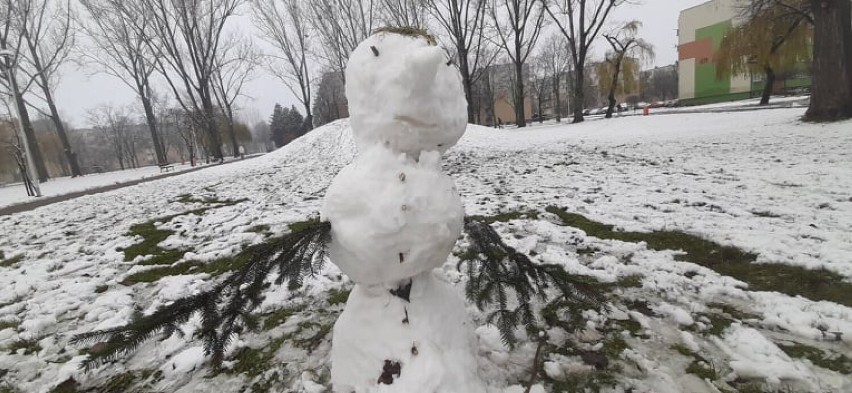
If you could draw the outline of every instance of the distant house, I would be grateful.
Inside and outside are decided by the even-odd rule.
[[[479,85],[476,89],[478,97],[479,120],[480,124],[492,126],[500,122],[507,124],[516,123],[515,106],[513,95],[515,72],[513,64],[499,64],[489,66],[479,81]],[[526,119],[531,119],[533,114],[532,103],[528,88],[530,81],[526,66],[523,74],[525,86],[524,111]]]
[[[717,78],[714,56],[729,29],[739,23],[738,11],[746,0],[711,0],[701,4],[681,11],[678,23],[679,57],[678,70],[679,82],[678,89],[680,102],[689,105],[744,99],[759,95],[763,87],[763,75],[735,75],[721,79]],[[805,88],[810,87],[810,78],[807,71],[780,76],[774,89],[778,92],[786,90]]]

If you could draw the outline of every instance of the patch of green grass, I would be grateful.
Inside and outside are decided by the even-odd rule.
[[[631,335],[636,337],[643,336],[642,332],[643,328],[640,323],[632,319],[625,320],[619,320],[614,322],[620,329],[629,331]]]
[[[0,386],[0,393],[20,393],[20,391],[10,385],[6,385],[4,381],[4,385]]]
[[[328,301],[331,305],[342,304],[346,303],[350,295],[351,289],[346,289],[340,288],[338,289],[333,289],[329,291],[328,297]]]
[[[174,233],[174,231],[163,229],[158,229],[154,223],[160,220],[155,220],[131,226],[129,235],[138,236],[142,238],[141,242],[132,245],[124,249],[124,261],[131,261],[138,256],[154,255],[156,257],[167,251],[157,245]],[[145,264],[166,264],[164,263],[149,263],[146,260]]]
[[[692,357],[694,354],[691,350],[684,345],[682,344],[676,344],[671,346],[671,350],[672,349],[683,355],[688,357]]]
[[[272,367],[273,359],[275,352],[264,348],[254,348],[244,347],[234,357],[235,364],[233,368],[226,372],[230,374],[244,374],[250,378],[253,378],[264,373]]]
[[[166,276],[170,276],[186,274],[190,273],[194,268],[198,268],[201,264],[197,262],[185,262],[175,265],[158,267],[135,273],[125,278],[121,283],[123,285],[132,285],[144,282],[155,282]]]
[[[253,383],[250,388],[249,393],[268,393],[272,391],[278,385],[282,382],[282,378],[278,371],[274,371],[271,375],[261,377],[258,381]],[[286,372],[286,369],[282,369],[282,371]]]
[[[49,391],[51,393],[79,393],[79,384],[73,378],[69,378],[59,384]]]
[[[622,288],[635,288],[642,287],[643,283],[644,275],[640,274],[635,274],[619,277],[615,284],[615,286]]]
[[[269,314],[265,316],[263,324],[263,330],[269,330],[281,325],[285,322],[292,316],[300,312],[304,311],[306,307],[303,305],[296,305],[298,306],[289,307],[278,310]]]
[[[835,353],[831,353],[806,345],[798,343],[792,343],[788,344],[779,344],[779,348],[789,356],[801,359],[807,359],[816,366],[837,372],[843,375],[852,375],[852,359],[843,354]]]
[[[24,255],[23,254],[19,254],[19,255],[12,257],[8,259],[4,259],[1,255],[0,258],[0,267],[10,267],[23,260],[24,259]]]
[[[246,253],[240,253],[235,255],[220,258],[209,262],[189,261],[168,265],[159,265],[155,268],[142,271],[131,275],[121,282],[124,285],[131,285],[142,282],[155,282],[166,276],[207,273],[213,276],[217,276],[237,270],[243,266],[249,261],[250,255]]]
[[[239,269],[249,262],[250,255],[246,253],[239,253],[231,256],[222,257],[206,263],[189,261],[189,263],[197,264],[197,268],[193,270],[193,273],[207,273],[216,276]]]
[[[709,320],[709,327],[705,333],[716,336],[721,336],[727,328],[737,321],[746,321],[754,319],[760,319],[757,315],[741,311],[733,306],[721,303],[709,303],[708,306],[711,309],[707,312],[698,313],[698,317],[703,317]]]
[[[569,213],[555,206],[547,206],[546,211],[555,215],[566,225],[583,230],[590,236],[636,243],[645,242],[648,248],[654,250],[682,250],[684,254],[675,256],[675,260],[692,262],[747,283],[752,291],[774,291],[793,296],[801,296],[814,300],[826,300],[852,307],[852,284],[844,281],[842,275],[823,269],[812,269],[780,264],[762,264],[754,263],[757,255],[732,246],[724,246],[697,236],[677,231],[632,232],[626,231],[616,231],[613,226],[594,221],[575,213]]]
[[[299,332],[315,329],[314,333],[306,337],[298,338],[293,341],[293,345],[299,348],[304,349],[309,353],[312,353],[322,342],[325,338],[333,329],[333,323],[326,323],[304,322],[299,325],[300,329]]]
[[[139,263],[139,265],[149,266],[158,265],[170,265],[176,262],[182,258],[185,254],[186,250],[169,249],[165,249],[159,248],[160,251],[152,257],[144,260]]]
[[[26,355],[37,353],[42,350],[37,340],[19,340],[14,342],[7,348],[10,354],[14,354],[22,349],[24,350],[23,354]]]
[[[261,348],[254,348],[246,347],[239,350],[233,359],[235,363],[233,368],[221,371],[227,374],[244,374],[250,378],[254,378],[275,367],[277,363],[274,359],[276,353],[286,341],[290,340],[297,333],[289,333],[274,339],[268,345]]]
[[[270,226],[265,224],[259,224],[261,225],[256,225],[251,227],[246,230],[247,232],[260,233],[268,233],[270,229]]]
[[[199,199],[194,196],[190,194],[181,194],[174,202],[187,203],[200,203],[210,205],[232,205],[248,200],[244,198],[238,200],[224,199],[220,199],[215,196],[205,196]]]
[[[769,218],[776,218],[781,217],[780,215],[773,213],[769,211],[752,211],[751,213],[756,216],[760,217]]]
[[[697,315],[703,316],[709,320],[709,327],[705,333],[716,336],[721,337],[725,330],[733,324],[734,320],[722,314],[718,313],[700,313]]]
[[[715,380],[719,378],[718,372],[711,362],[700,355],[691,351],[691,350],[682,344],[674,344],[671,348],[682,355],[694,359],[687,367],[685,371],[687,373],[693,374],[702,379]]]
[[[623,351],[629,347],[626,341],[622,338],[620,334],[611,334],[608,338],[604,340],[603,345],[600,352],[610,359],[618,359]]]
[[[94,292],[99,294],[104,292],[107,291],[108,287],[108,285],[100,285],[95,288]]]
[[[129,392],[131,387],[136,381],[138,377],[135,373],[129,371],[121,373],[112,377],[102,386],[95,390],[99,393],[122,393]]]
[[[23,297],[19,296],[17,297],[12,299],[6,302],[0,303],[0,309],[17,303],[23,300]]]
[[[586,246],[582,247],[578,247],[575,252],[579,255],[592,255],[599,251],[601,251],[600,250],[594,247],[589,246]]]
[[[702,379],[706,379],[712,381],[718,379],[719,375],[715,368],[703,361],[695,360],[685,369],[686,373],[693,374]]]
[[[162,217],[131,226],[129,234],[141,237],[142,241],[124,249],[125,261],[131,261],[138,256],[155,255],[152,259],[144,261],[143,264],[154,265],[164,265],[173,263],[181,258],[185,252],[178,250],[166,250],[157,245],[175,232],[171,230],[156,228],[158,222],[166,223],[180,216],[193,214],[200,215],[211,209],[234,205],[245,201],[248,199],[230,200],[223,200],[207,197],[198,201],[188,194],[179,196],[178,202],[201,202],[211,206],[191,210],[184,212]]]
[[[743,321],[747,320],[756,319],[761,319],[758,315],[752,313],[744,312],[731,305],[722,303],[708,303],[707,306],[712,309],[717,309],[735,319]]]
[[[0,321],[0,331],[4,330],[5,329],[17,329],[19,325],[19,322],[15,321]]]
[[[599,372],[577,373],[568,374],[565,378],[558,380],[554,380],[544,377],[545,380],[551,383],[552,392],[557,393],[598,393],[608,390],[617,385],[618,381],[613,373],[604,371]]]
[[[490,224],[497,222],[507,222],[512,220],[527,219],[538,219],[539,215],[539,212],[534,210],[529,210],[525,211],[512,211],[494,214],[495,215],[485,216],[481,215],[471,216],[469,218],[483,223]]]

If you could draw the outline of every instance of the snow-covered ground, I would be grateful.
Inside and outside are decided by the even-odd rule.
[[[157,176],[161,174],[160,168],[155,165],[132,169],[87,175],[79,178],[61,177],[52,179],[40,185],[43,196],[50,197],[107,186],[115,184]],[[37,200],[33,197],[27,196],[26,191],[22,183],[18,183],[0,187],[0,207],[12,205]],[[174,164],[174,172],[180,172],[193,168],[188,164]]]
[[[539,261],[562,264],[571,272],[592,275],[605,282],[633,277],[635,284],[613,290],[609,311],[585,310],[580,331],[550,330],[549,340],[555,349],[571,343],[574,352],[548,352],[536,391],[558,391],[553,386],[590,386],[618,392],[708,392],[743,390],[805,392],[852,392],[852,308],[831,302],[750,290],[744,283],[693,263],[676,260],[677,250],[650,250],[644,244],[594,238],[543,211],[552,204],[626,231],[679,230],[757,254],[757,262],[828,269],[852,283],[852,123],[810,125],[797,122],[805,109],[780,109],[767,111],[665,115],[590,121],[579,125],[548,125],[518,130],[500,130],[471,126],[461,142],[445,156],[445,169],[454,177],[468,214],[492,214],[514,210],[538,210],[539,217],[493,224],[508,243]],[[151,392],[324,391],[328,386],[329,334],[323,335],[343,308],[338,295],[352,286],[332,265],[298,291],[273,286],[258,313],[272,323],[259,331],[241,334],[234,342],[227,371],[213,374],[205,366],[201,343],[191,338],[200,321],[192,320],[182,329],[186,335],[148,341],[130,356],[85,373],[77,368],[89,348],[67,344],[73,334],[125,324],[133,316],[204,288],[210,274],[167,275],[151,283],[121,284],[131,274],[153,268],[142,264],[142,257],[125,262],[123,249],[142,240],[127,233],[132,225],[208,206],[209,210],[162,220],[157,227],[175,231],[159,246],[185,251],[184,260],[209,261],[238,252],[243,245],[263,241],[265,232],[283,234],[289,223],[303,220],[318,210],[331,179],[355,155],[346,120],[317,129],[284,148],[260,158],[80,198],[0,218],[0,248],[7,262],[0,264],[0,391],[46,392],[72,377],[84,387],[126,383]],[[521,392],[530,375],[536,344],[526,339],[509,351],[480,311],[468,308],[478,325],[480,371],[493,392]],[[830,366],[782,351],[795,343],[823,355]],[[442,273],[463,292],[465,277],[456,271],[457,257],[450,257]],[[228,205],[198,201],[205,197],[243,202]]]

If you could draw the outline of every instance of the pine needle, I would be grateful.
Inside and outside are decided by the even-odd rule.
[[[511,348],[516,344],[515,330],[522,324],[529,332],[539,331],[539,319],[531,306],[532,300],[547,302],[550,298],[548,289],[556,289],[554,301],[559,301],[567,307],[598,308],[603,304],[604,296],[599,289],[599,283],[592,277],[571,274],[559,265],[534,263],[524,254],[507,245],[496,231],[488,223],[466,216],[464,226],[470,245],[466,255],[472,257],[468,264],[468,283],[465,291],[469,301],[473,303],[481,310],[496,308],[487,317],[487,321],[497,327],[504,343]]]
[[[71,343],[99,342],[103,344],[80,365],[87,371],[135,351],[141,344],[159,334],[164,338],[180,332],[179,326],[185,323],[196,313],[201,314],[201,327],[195,335],[202,340],[206,354],[211,356],[213,365],[218,367],[224,359],[224,354],[234,335],[257,326],[257,320],[250,314],[262,301],[267,279],[273,273],[278,272],[277,284],[287,283],[290,288],[301,287],[305,277],[314,275],[323,268],[327,245],[330,241],[331,223],[311,220],[290,225],[291,233],[273,240],[246,248],[241,254],[245,255],[248,262],[209,290],[177,300],[170,304],[159,308],[154,313],[137,318],[124,326],[79,334],[72,338]]]

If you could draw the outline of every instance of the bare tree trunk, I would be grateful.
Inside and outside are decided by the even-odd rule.
[[[584,121],[583,109],[585,100],[583,87],[584,85],[584,67],[576,67],[575,72],[575,77],[573,89],[574,100],[573,111],[573,116],[572,123],[579,123]]]
[[[771,66],[767,65],[765,67],[765,84],[759,105],[769,105],[770,97],[772,93],[776,78],[774,71]]]
[[[463,48],[464,44],[462,41],[461,43],[457,43],[458,47],[459,64],[458,64],[460,73],[462,78],[462,82],[465,96],[467,103],[468,123],[475,123],[475,114],[474,107],[472,104],[473,100],[472,93],[472,85],[473,83],[469,66],[468,55],[467,50]],[[460,36],[457,40],[461,41]]]
[[[555,110],[556,122],[561,122],[562,113],[561,110],[561,94],[560,94],[558,85],[557,85],[554,90],[554,95],[556,108]]]
[[[516,123],[519,128],[526,126],[525,111],[525,100],[523,74],[523,63],[517,62],[515,64],[516,81],[515,84],[515,109]],[[520,49],[518,47],[516,53],[520,53]]]
[[[236,137],[235,133],[235,129],[232,110],[229,108],[227,109],[228,115],[228,130],[233,150],[233,157],[238,158],[240,155],[239,150],[239,146]]]
[[[37,74],[37,84],[41,88],[44,95],[44,99],[48,106],[49,110],[49,116],[54,124],[56,132],[63,147],[64,154],[71,169],[71,173],[72,177],[82,176],[76,155],[72,149],[63,123],[62,122],[55,104],[50,84],[48,80],[49,68],[54,67],[54,61],[49,56],[46,63],[43,64],[40,43],[41,38],[38,30],[35,31],[36,36],[32,36],[32,32],[25,28],[22,33],[25,42],[31,56],[30,60]],[[63,32],[66,36],[57,40],[59,46],[56,51],[62,51],[65,46],[69,44],[67,37],[67,33],[68,24]],[[44,8],[40,8],[41,12],[44,12]],[[41,30],[41,25],[36,28]]]
[[[53,100],[52,95],[49,91],[45,90],[44,93],[51,115],[51,119],[53,122],[56,129],[56,132],[62,144],[65,156],[70,166],[72,177],[77,177],[82,175],[77,159],[76,154],[72,149],[65,130],[64,125],[61,120],[57,109]]]
[[[803,118],[807,121],[821,122],[826,121],[835,121],[852,117],[852,12],[849,0],[810,0],[814,21],[814,31],[811,97],[809,107]]]
[[[615,105],[616,105],[615,92],[617,88],[619,75],[621,70],[622,62],[622,58],[619,57],[616,61],[614,65],[614,71],[613,76],[608,94],[608,105],[606,113],[605,118],[611,118],[612,116]]]
[[[151,135],[152,140],[158,165],[163,165],[168,163],[164,148],[158,133],[156,120],[152,104],[147,95],[139,95],[144,109],[147,126]]]
[[[23,132],[28,144],[30,148],[30,152],[33,156],[35,167],[39,182],[45,182],[50,178],[44,162],[43,154],[37,140],[28,112],[27,107],[20,92],[14,92],[20,113],[21,121],[23,125]]]
[[[208,93],[206,96],[202,96],[203,113],[204,123],[203,125],[205,133],[208,135],[209,145],[206,150],[218,161],[222,161],[224,155],[221,148],[222,144],[221,135],[216,124],[214,108],[209,93],[209,82],[206,86]]]

